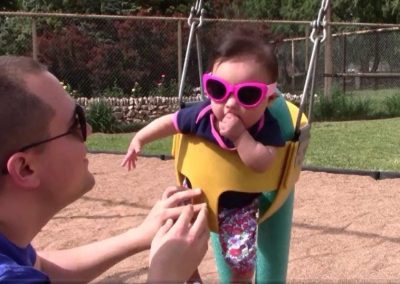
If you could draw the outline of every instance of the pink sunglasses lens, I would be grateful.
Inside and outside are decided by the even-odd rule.
[[[213,79],[208,79],[205,84],[205,88],[207,93],[210,97],[211,98],[215,100],[220,100],[224,98],[226,94],[226,88],[223,83]]]
[[[262,96],[262,91],[259,87],[253,86],[242,86],[238,91],[237,97],[241,104],[247,106],[251,106],[257,104],[260,100]]]

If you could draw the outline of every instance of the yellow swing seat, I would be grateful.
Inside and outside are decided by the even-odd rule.
[[[237,152],[221,149],[218,145],[192,135],[186,135],[178,134],[174,136],[172,151],[175,161],[175,167],[178,184],[182,185],[185,176],[188,178],[193,188],[202,188],[204,195],[204,200],[196,200],[196,202],[207,202],[209,211],[209,226],[212,231],[218,232],[218,199],[223,192],[230,190],[241,192],[264,192],[277,191],[275,198],[270,207],[260,214],[258,222],[261,223],[276,212],[283,204],[291,192],[300,174],[302,161],[308,140],[307,138],[301,146],[299,141],[287,141],[285,146],[278,149],[277,157],[273,166],[263,173],[253,171],[243,164]],[[292,120],[292,124],[295,125],[298,113],[298,108],[290,102],[286,102]],[[301,128],[308,127],[307,120],[303,114],[301,121]]]

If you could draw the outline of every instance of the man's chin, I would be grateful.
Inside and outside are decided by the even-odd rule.
[[[93,174],[90,173],[90,177],[88,181],[88,191],[89,191],[94,188],[95,184],[95,179],[93,175]]]
[[[94,188],[95,183],[95,179],[93,175],[89,172],[87,177],[83,184],[83,194],[84,194],[90,191]]]

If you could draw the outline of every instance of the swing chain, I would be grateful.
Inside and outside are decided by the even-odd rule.
[[[203,1],[201,0],[197,0],[194,7],[193,5],[191,8],[190,13],[188,20],[188,25],[191,27],[193,25],[197,28],[201,27],[203,23],[203,18],[205,13],[205,9],[202,8],[203,4]]]
[[[321,5],[321,7],[319,11],[317,19],[311,22],[310,25],[312,27],[312,31],[310,35],[310,40],[314,43],[318,38],[323,43],[326,38],[326,22],[325,18],[329,3],[329,0],[322,0]]]
[[[195,6],[192,6],[191,9],[190,14],[188,18],[188,25],[190,26],[190,30],[189,35],[186,52],[182,71],[181,78],[179,78],[179,86],[178,97],[181,108],[185,105],[183,101],[182,102],[185,81],[187,70],[188,69],[190,53],[193,40],[194,36],[196,38],[196,42],[199,71],[200,83],[201,96],[204,100],[203,88],[201,82],[202,67],[201,66],[201,53],[200,40],[199,36],[197,32],[200,27],[202,26],[203,22],[203,18],[205,13],[205,9],[203,9],[203,0],[196,0]]]
[[[310,97],[310,106],[309,110],[311,110],[311,107],[313,99],[312,94],[314,90],[316,66],[317,60],[317,55],[319,51],[320,43],[324,42],[326,38],[326,22],[325,18],[326,14],[329,4],[329,0],[322,0],[320,9],[316,20],[311,22],[311,25],[313,29],[310,35],[310,39],[314,45],[312,50],[303,90],[300,103],[299,110],[295,126],[295,133],[294,140],[298,140],[301,133],[300,129],[301,117],[305,110],[306,97]],[[309,123],[311,123],[311,112],[308,112]]]

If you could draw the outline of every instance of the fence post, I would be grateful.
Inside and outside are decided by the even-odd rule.
[[[295,90],[295,45],[294,40],[291,40],[291,62],[292,68],[291,83],[291,87],[293,93]]]
[[[376,32],[375,33],[375,37],[374,54],[374,61],[372,69],[372,72],[377,72],[378,70],[380,59],[380,48],[379,50],[380,42],[380,33]],[[374,80],[374,90],[377,90],[378,88],[378,81],[379,81],[378,77],[375,77]]]
[[[32,56],[35,61],[39,60],[38,59],[38,51],[37,34],[36,21],[35,17],[32,17],[32,27],[31,25],[32,31]]]
[[[310,28],[308,24],[305,29],[305,63],[304,61],[305,65],[303,66],[305,66],[304,70],[307,70],[309,62],[309,40],[310,32],[309,30]]]
[[[343,65],[342,70],[343,74],[346,74],[347,72],[347,63],[346,59],[347,43],[347,37],[344,33],[343,38]],[[342,82],[343,86],[342,86],[344,95],[346,92],[346,76],[343,76]]]
[[[305,57],[304,68],[304,76],[300,77],[305,79],[307,75],[307,73],[309,62],[309,52],[310,48],[309,44],[310,40],[309,35],[310,37],[310,25],[307,25],[305,28],[305,43],[304,41],[305,47],[305,54],[304,59]],[[310,97],[306,96],[306,105],[309,105],[310,101]],[[311,104],[308,112],[309,115],[311,112]],[[313,79],[316,80],[316,78]]]
[[[324,73],[329,75],[324,77],[324,96],[327,98],[331,98],[332,78],[333,69],[332,62],[332,41],[331,24],[330,26],[331,18],[331,2],[329,2],[326,13],[326,36],[324,53],[325,53],[324,59],[325,63],[325,68]]]
[[[180,84],[180,82],[182,74],[182,25],[181,20],[178,20],[177,31],[177,45],[178,67],[178,87]]]

